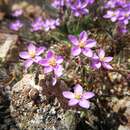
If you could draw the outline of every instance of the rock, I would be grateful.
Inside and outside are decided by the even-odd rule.
[[[56,97],[50,99],[44,95],[42,94],[42,90],[40,86],[39,85],[35,85],[35,75],[31,75],[27,74],[29,75],[25,75],[22,80],[17,83],[12,87],[11,100],[11,106],[10,104],[11,114],[12,116],[21,130],[24,129],[38,130],[42,130],[44,127],[44,130],[75,130],[77,125],[76,118],[77,117],[75,111],[70,110],[66,111],[61,107],[60,103]],[[31,96],[33,95],[35,98],[30,97],[30,94],[33,93]]]
[[[113,110],[114,112],[118,112],[119,114],[122,113],[123,113],[123,115],[121,119],[120,120],[121,124],[118,129],[119,130],[130,130],[130,97],[124,97],[124,98],[119,100],[115,100],[114,107],[113,105]]]
[[[130,130],[128,127],[124,126],[119,126],[118,130]]]
[[[0,130],[6,130],[10,128],[19,130],[16,125],[14,121],[10,115],[10,109],[9,108],[10,102],[8,98],[8,96],[5,91],[4,88],[3,89],[1,85],[0,88]]]
[[[18,38],[18,36],[16,35],[7,34],[3,33],[0,33],[0,59],[1,57],[2,61],[5,61],[8,53],[12,51],[11,50],[16,43],[16,42]]]

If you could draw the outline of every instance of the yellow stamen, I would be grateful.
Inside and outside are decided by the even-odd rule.
[[[80,41],[79,46],[80,48],[84,48],[85,47],[85,43],[82,41]]]
[[[31,51],[30,50],[29,54],[32,58],[35,57],[35,52]]]
[[[127,13],[126,12],[125,17],[129,17],[129,14]]]
[[[78,99],[82,98],[81,97],[81,94],[75,94],[75,98]]]
[[[56,66],[56,59],[55,58],[51,58],[49,61],[49,65],[54,66]]]
[[[103,61],[104,61],[105,57],[100,57],[100,60]]]

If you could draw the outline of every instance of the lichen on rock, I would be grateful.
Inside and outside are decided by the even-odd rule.
[[[32,75],[28,74],[24,76],[23,79],[14,85],[12,90],[11,107],[10,105],[11,113],[12,117],[14,118],[20,129],[24,130],[25,129],[31,130],[42,129],[44,128],[44,130],[75,130],[76,126],[76,116],[75,111],[70,111],[72,110],[66,111],[61,107],[60,103],[57,98],[57,97],[52,98],[51,100],[46,97],[42,92],[42,87],[37,87],[35,86],[35,75]],[[40,89],[38,90],[37,88],[38,88]]]

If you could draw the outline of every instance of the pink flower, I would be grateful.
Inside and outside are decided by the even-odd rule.
[[[34,62],[36,63],[40,62],[38,61],[42,59],[42,57],[40,55],[44,52],[45,48],[46,47],[40,47],[38,48],[31,43],[30,43],[28,47],[27,46],[28,51],[24,51],[20,52],[19,56],[24,59],[25,59],[24,66],[25,64],[26,69],[31,66]]]
[[[98,55],[94,54],[94,56],[92,58],[92,67],[96,69],[98,69],[102,66],[104,68],[110,70],[108,69],[113,69],[111,65],[110,66],[109,62],[112,61],[113,57],[108,56],[110,57],[105,57],[105,51],[102,49],[101,48],[98,52]]]
[[[85,54],[84,55],[88,57],[92,57],[93,53],[91,49],[92,48],[95,46],[96,46],[96,41],[92,39],[88,39],[88,36],[86,32],[84,31],[82,31],[79,36],[79,37],[73,35],[69,35],[68,37],[73,46],[72,47],[71,52],[73,56],[77,56],[81,53]]]
[[[39,63],[40,64],[43,66],[44,66],[44,73],[46,73],[46,74],[51,72],[55,72],[54,73],[56,77],[60,77],[62,74],[63,68],[61,64],[63,62],[63,58],[61,56],[57,56],[53,51],[48,51],[45,59],[40,60]]]
[[[32,22],[31,27],[32,27],[31,30],[32,32],[39,31],[43,29],[43,23],[44,23],[42,19],[42,17],[39,17],[37,18]]]
[[[10,29],[14,31],[19,31],[23,26],[23,22],[22,24],[20,20],[16,20],[16,21],[11,23],[9,27]]]
[[[111,11],[113,10],[108,10],[106,15],[104,15],[104,18],[111,19],[112,22],[116,22],[118,20],[120,12],[119,10]]]
[[[12,16],[17,17],[21,16],[23,14],[23,10],[22,9],[18,9],[14,11],[13,10]]]
[[[95,96],[96,95],[92,92],[87,92],[83,91],[83,89],[81,85],[80,84],[76,84],[78,85],[75,85],[74,90],[74,92],[66,91],[63,92],[63,96],[68,99],[69,99],[68,105],[71,106],[77,105],[77,104],[82,107],[85,108],[87,108],[87,110],[90,106],[90,102],[87,100]]]

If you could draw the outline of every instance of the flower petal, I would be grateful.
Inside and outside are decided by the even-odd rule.
[[[51,66],[46,66],[44,69],[44,73],[47,74],[45,73],[49,73],[53,71],[53,67]]]
[[[102,64],[104,68],[109,70],[114,68],[109,64],[104,62]]]
[[[34,52],[35,54],[36,50],[36,46],[34,46],[31,42],[28,47],[27,47],[29,52]]]
[[[62,93],[65,98],[70,99],[74,99],[75,96],[73,95],[75,94],[69,91],[65,91]]]
[[[29,59],[30,58],[30,54],[29,56],[28,52],[24,51],[22,52],[21,53],[20,51],[19,56],[24,59]]]
[[[74,93],[78,94],[82,94],[83,93],[83,89],[81,85],[80,84],[76,84],[78,85],[75,85],[74,89]]]
[[[54,68],[54,72],[56,76],[56,77],[60,77],[63,73],[63,69],[62,65],[58,65]]]
[[[97,61],[99,61],[99,58],[96,53],[94,53],[92,59],[92,60]]]
[[[70,99],[68,104],[69,106],[73,106],[79,103],[79,100],[75,99]]]
[[[55,55],[53,51],[48,51],[46,57],[49,59],[53,57]]]
[[[105,51],[102,49],[101,48],[98,52],[99,59],[100,57],[101,59],[104,58],[105,54]]]
[[[95,46],[96,46],[96,41],[91,39],[88,39],[86,43],[88,43],[84,46],[87,48],[91,48]]]
[[[63,61],[63,57],[61,56],[57,56],[56,61],[57,64],[61,64]]]
[[[55,77],[53,77],[52,80],[52,85],[55,86],[57,82],[57,78]]]
[[[84,31],[82,31],[79,36],[79,40],[83,42],[85,42],[87,40],[88,36],[86,32]]]
[[[78,45],[79,43],[78,38],[77,37],[73,35],[69,35],[68,38],[70,42],[74,45]]]
[[[30,67],[33,63],[33,60],[29,59],[25,61],[24,64],[24,65],[26,69]]]
[[[82,99],[81,101],[80,99],[79,105],[84,108],[88,109],[90,106],[90,102],[87,100]]]
[[[83,54],[88,57],[92,57],[93,55],[93,53],[91,49],[85,48],[87,49],[83,49]]]
[[[45,47],[40,47],[36,49],[36,55],[40,55],[45,51]]]
[[[108,62],[112,61],[113,57],[105,57],[104,60],[104,62]]]
[[[89,99],[95,96],[96,95],[92,92],[85,92],[84,94],[83,92],[82,98],[85,99]]]
[[[35,63],[39,63],[37,62],[41,61],[42,57],[40,56],[34,56],[36,57],[32,59]]]
[[[39,64],[43,66],[49,66],[48,60],[47,59],[43,59],[39,61]]]
[[[72,47],[71,52],[73,56],[78,56],[81,52],[81,48],[80,48],[76,46],[74,47]]]
[[[92,61],[92,67],[95,69],[99,69],[101,66],[101,62],[97,61]]]

